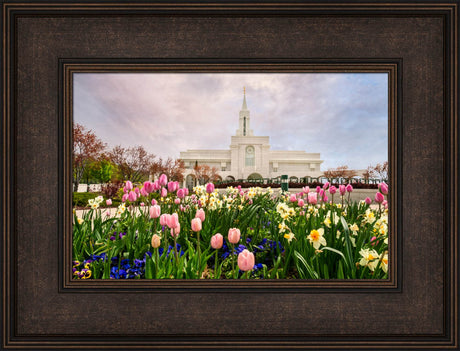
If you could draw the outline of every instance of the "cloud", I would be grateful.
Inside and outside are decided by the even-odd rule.
[[[281,74],[250,74],[236,73],[198,74],[118,73],[114,74],[104,73],[97,74],[77,73],[74,78],[74,120],[92,130],[111,147],[119,144],[124,146],[141,145],[154,154],[164,157],[179,157],[179,152],[189,149],[227,149],[238,126],[238,115],[242,102],[242,87],[246,86],[248,107],[251,112],[251,127],[256,135],[269,135],[272,149],[299,150],[321,153],[323,170],[345,164],[352,168],[360,169],[388,159],[388,84],[386,74],[333,74],[329,73]]]

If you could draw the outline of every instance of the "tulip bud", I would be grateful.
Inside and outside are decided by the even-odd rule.
[[[298,201],[298,205],[299,207],[303,207],[304,205],[305,204],[303,199],[299,199]]]
[[[167,177],[165,174],[164,174],[160,175],[160,176],[158,180],[159,185],[162,186],[166,186],[168,182]]]
[[[158,218],[160,216],[161,210],[160,206],[156,205],[153,206],[149,208],[151,209],[149,210],[150,214],[150,218]]]
[[[327,190],[328,186],[329,188],[330,183],[328,182],[327,182],[323,185],[323,189],[326,190]]]
[[[162,214],[160,217],[160,225],[164,226],[167,225],[168,221],[168,217],[171,215],[168,214]]]
[[[178,189],[177,193],[177,197],[180,199],[186,198],[185,197],[185,193],[184,189]]]
[[[179,224],[178,214],[176,213],[174,213],[168,217],[167,220],[167,226],[172,229],[176,228]]]
[[[375,196],[375,201],[378,203],[382,203],[384,200],[384,195],[382,193],[378,192],[377,192]]]
[[[337,190],[338,189],[334,186],[331,186],[329,189],[329,193],[331,194],[335,194]]]
[[[160,247],[161,241],[161,239],[159,235],[155,234],[152,237],[151,244],[153,248],[156,248]]]
[[[206,185],[206,192],[209,194],[211,194],[213,191],[214,193],[215,187],[213,183],[209,183],[207,184]]]
[[[308,203],[313,204],[311,205],[316,205],[317,203],[317,193],[313,192],[309,192],[311,193],[308,193]]]
[[[339,191],[342,196],[346,193],[346,186],[344,185],[339,185]]]
[[[379,189],[382,194],[387,195],[388,193],[388,185],[384,182],[383,182],[378,185],[378,187]]]
[[[195,218],[199,218],[201,221],[202,222],[206,221],[205,220],[205,213],[203,209],[198,209],[196,213]]]
[[[193,218],[191,222],[191,227],[194,232],[198,232],[201,231],[202,227],[202,223],[200,218]]]
[[[245,249],[238,256],[238,266],[241,271],[249,271],[253,269],[255,263],[255,259],[254,254]]]
[[[214,249],[218,249],[222,248],[223,244],[223,236],[219,233],[218,233],[211,237],[211,247]]]
[[[368,205],[370,205],[372,202],[371,198],[367,197],[366,196],[365,203]]]
[[[235,244],[239,242],[241,234],[240,235],[240,230],[237,228],[230,228],[228,234],[228,239],[230,243]]]
[[[128,180],[129,181],[126,181],[125,187],[126,191],[129,191],[133,189],[133,184],[132,182]]]
[[[166,188],[162,188],[161,191],[161,197],[163,197],[163,198],[167,196],[167,192]]]
[[[128,195],[128,199],[131,203],[132,202],[136,201],[137,197],[136,193],[134,193],[136,192],[131,190]]]
[[[351,193],[353,190],[353,188],[351,184],[347,184],[346,189],[347,192]]]
[[[122,201],[123,203],[127,201],[126,200],[128,199],[128,194],[125,193],[122,197]]]

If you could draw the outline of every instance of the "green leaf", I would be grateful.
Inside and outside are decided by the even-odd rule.
[[[304,258],[298,251],[294,251],[294,255],[298,261],[299,262],[301,263],[308,273],[312,279],[319,279],[319,277],[318,273],[311,268],[311,267]]]

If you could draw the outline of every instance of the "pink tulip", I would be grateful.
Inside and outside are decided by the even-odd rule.
[[[195,218],[199,218],[201,221],[202,222],[206,221],[205,220],[205,213],[203,209],[198,209],[196,213]]]
[[[191,227],[194,232],[198,232],[202,230],[202,222],[200,218],[193,218],[191,222]]]
[[[181,200],[178,198],[177,197],[174,201],[175,204],[178,205],[180,204]]]
[[[167,220],[167,226],[172,229],[176,228],[179,224],[178,214],[176,213],[174,213],[168,217]]]
[[[317,193],[312,192],[308,194],[308,203],[315,205],[317,204]]]
[[[153,206],[157,205],[157,201],[154,199],[153,198],[151,202],[152,206]]]
[[[297,198],[295,194],[291,194],[290,197],[290,202],[297,202]]]
[[[323,186],[322,188],[325,190],[327,190],[328,186],[329,188],[330,183],[328,182],[326,182]]]
[[[131,190],[128,195],[128,199],[131,203],[132,202],[136,201],[137,197],[136,193],[135,192]]]
[[[381,203],[385,200],[384,197],[384,195],[382,193],[378,192],[377,192],[375,196],[375,201],[380,204]]]
[[[107,199],[106,201],[106,205],[109,206],[113,205],[112,204],[112,200],[111,199]]]
[[[239,192],[240,196],[244,196],[244,192],[242,191]]]
[[[347,184],[346,189],[347,192],[351,193],[353,190],[353,188],[351,184]]]
[[[160,217],[160,225],[164,226],[167,225],[168,221],[168,217],[171,215],[168,214],[162,214]]]
[[[153,192],[154,189],[153,188],[153,183],[149,182],[151,181],[147,181],[145,182],[144,183],[144,188],[147,193],[149,193]]]
[[[319,197],[324,197],[324,190],[322,189],[320,189],[319,194],[318,192]]]
[[[370,205],[372,202],[371,198],[367,197],[366,196],[365,203],[368,205]]]
[[[383,182],[378,185],[378,187],[379,189],[382,194],[387,195],[388,193],[388,185],[384,182]]]
[[[316,193],[320,193],[319,192],[321,188],[322,187],[318,186],[316,188]]]
[[[166,188],[162,188],[161,191],[161,197],[166,197],[168,192],[167,192]]]
[[[305,204],[303,199],[299,199],[298,201],[298,205],[299,207],[303,207],[304,205]]]
[[[209,194],[213,193],[215,189],[215,187],[213,183],[210,183],[206,184],[206,192]]]
[[[386,210],[388,207],[388,201],[386,200],[382,202],[382,204]]]
[[[324,195],[322,201],[324,202],[328,202],[328,196],[326,195]]]
[[[253,269],[255,263],[255,259],[254,254],[245,249],[238,256],[238,266],[241,271],[249,271]]]
[[[331,194],[335,194],[337,192],[337,188],[335,186],[331,186],[329,189],[329,193]]]
[[[144,207],[145,205],[144,201],[143,203],[142,201],[140,204],[141,207]]]
[[[180,199],[186,198],[185,197],[185,193],[184,189],[178,189],[177,193],[177,197]]]
[[[126,202],[127,198],[128,200],[128,195],[126,192],[122,197],[122,201],[123,203]]]
[[[158,180],[159,185],[162,186],[166,186],[168,182],[167,176],[164,174],[160,175],[160,176]]]
[[[140,189],[136,187],[134,190],[137,196],[139,196],[140,193]]]
[[[167,184],[168,192],[174,192],[175,190],[175,186],[176,186],[175,182],[170,182]]]
[[[145,197],[149,196],[148,195],[148,193],[145,188],[146,187],[142,187],[140,191],[140,194]]]
[[[123,188],[123,192],[126,193],[128,192],[128,188],[127,190],[125,185]]]
[[[151,184],[153,184],[153,191],[157,191],[160,190],[160,186],[161,187],[158,180],[157,180]]]
[[[340,195],[341,195],[343,196],[346,192],[346,186],[344,185],[339,185],[339,189]]]
[[[128,180],[125,185],[126,191],[129,191],[133,189],[133,184],[132,182]]]
[[[223,244],[223,236],[219,233],[218,233],[211,237],[211,247],[214,249],[218,249],[222,248]]]
[[[185,196],[188,196],[189,194],[189,189],[188,188],[184,188],[185,194]]]
[[[161,213],[161,209],[160,206],[156,205],[152,206],[151,206],[149,211],[150,215],[150,218],[157,218],[159,217]]]
[[[302,190],[305,194],[307,194],[311,191],[310,190],[309,186],[305,186],[307,187],[303,187]]]
[[[370,241],[370,244],[373,246],[379,243],[378,239],[376,242],[377,237],[376,239],[376,236],[373,236]]]
[[[240,235],[240,230],[237,228],[230,228],[228,234],[228,239],[230,243],[235,244],[239,242],[241,234]]]
[[[180,228],[180,223],[178,223],[176,228],[172,229],[171,230],[171,234],[172,236],[176,236],[176,237],[180,234],[181,226]]]

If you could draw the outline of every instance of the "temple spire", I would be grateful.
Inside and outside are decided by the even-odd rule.
[[[242,111],[246,111],[248,110],[246,100],[245,91],[245,87],[243,87],[244,96],[242,108]]]

